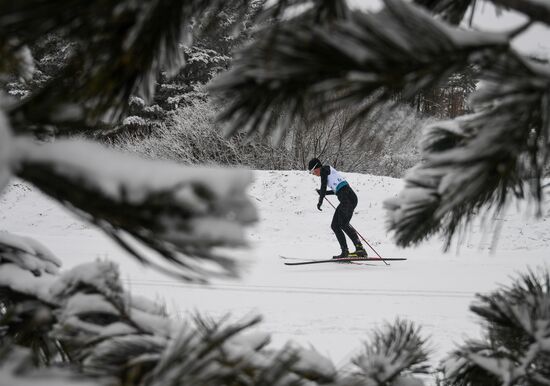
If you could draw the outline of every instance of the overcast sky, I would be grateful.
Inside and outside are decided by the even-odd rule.
[[[509,30],[523,23],[525,19],[522,15],[515,12],[502,12],[499,16],[492,4],[482,1],[477,5],[474,17],[473,24],[476,29],[492,31],[498,31]],[[550,58],[550,28],[539,23],[535,24],[527,31],[514,40],[513,44],[515,48],[524,53]],[[347,0],[352,7],[358,7],[364,9],[375,10],[380,9],[382,4],[381,0]],[[471,14],[469,9],[467,15]]]

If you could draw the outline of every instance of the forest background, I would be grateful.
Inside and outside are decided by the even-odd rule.
[[[257,17],[264,2],[252,2],[245,19],[239,19],[240,8],[225,7],[206,28],[198,22],[194,29],[206,30],[189,46],[182,42],[180,48],[188,64],[173,77],[163,71],[155,83],[154,98],[148,104],[138,95],[130,97],[126,117],[118,123],[94,131],[74,129],[61,135],[93,137],[97,140],[119,149],[140,154],[149,158],[174,160],[186,164],[208,164],[240,166],[262,170],[305,169],[309,159],[315,156],[328,161],[335,167],[348,172],[359,172],[398,177],[420,160],[418,144],[423,126],[435,119],[453,118],[469,112],[468,96],[476,87],[477,80],[475,67],[451,75],[446,82],[419,93],[412,99],[404,100],[397,94],[391,99],[399,104],[390,108],[380,107],[360,124],[369,135],[360,141],[346,127],[354,111],[338,111],[323,120],[303,118],[291,121],[283,135],[276,133],[264,136],[257,133],[249,137],[242,132],[228,137],[215,119],[224,101],[211,96],[207,90],[208,82],[230,67],[233,52],[250,41],[257,27]],[[67,65],[67,60],[77,48],[75,43],[51,33],[29,48],[29,67],[24,76],[17,74],[0,79],[0,85],[11,98],[21,99],[44,86]],[[41,134],[41,139],[53,138],[53,133],[46,131]],[[288,114],[282,107],[276,114],[283,115]]]

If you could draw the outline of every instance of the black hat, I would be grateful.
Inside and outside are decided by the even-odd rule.
[[[317,158],[313,158],[309,161],[308,166],[308,170],[311,171],[314,169],[315,169],[322,166],[322,165],[321,161]]]

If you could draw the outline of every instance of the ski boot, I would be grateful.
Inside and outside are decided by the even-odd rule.
[[[339,255],[333,256],[333,259],[339,259],[348,258],[349,256],[349,252],[346,248],[346,250],[342,250],[341,254]]]
[[[366,251],[363,246],[364,245],[358,244],[356,246],[355,244],[356,251],[348,255],[351,257],[358,257],[362,258],[363,257],[367,257],[368,255]]]

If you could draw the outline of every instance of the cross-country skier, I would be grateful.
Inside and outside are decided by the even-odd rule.
[[[341,250],[341,254],[332,258],[360,257],[366,257],[367,254],[355,230],[350,224],[351,219],[358,202],[357,196],[343,176],[336,170],[329,165],[323,165],[318,158],[314,158],[309,161],[308,168],[309,172],[321,178],[321,187],[317,190],[319,197],[317,207],[320,211],[325,195],[336,195],[340,203],[336,209],[332,220],[331,227],[340,245]],[[344,233],[349,237],[354,244],[356,249],[354,253],[350,254],[347,245]]]

